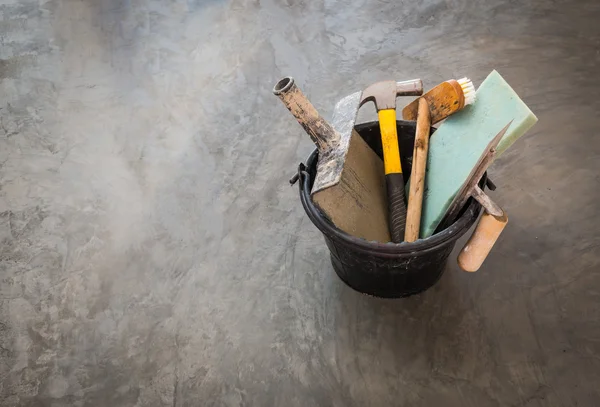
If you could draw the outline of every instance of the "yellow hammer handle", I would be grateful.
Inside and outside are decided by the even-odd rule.
[[[390,234],[393,242],[398,243],[402,242],[405,233],[406,211],[404,181],[402,172],[397,134],[396,114],[395,109],[385,109],[378,112],[382,142],[385,174],[388,203],[388,212],[390,228]]]
[[[398,173],[402,173],[399,148],[397,134],[396,114],[395,109],[388,109],[384,110],[380,110],[378,113],[382,143],[384,164],[385,174]]]

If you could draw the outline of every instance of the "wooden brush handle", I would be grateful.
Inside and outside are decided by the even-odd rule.
[[[424,98],[419,98],[418,114],[411,175],[405,233],[404,240],[407,242],[413,242],[419,238],[420,227],[426,167],[430,132],[430,115],[428,103]]]
[[[481,218],[474,232],[459,254],[458,259],[458,264],[464,271],[471,272],[477,271],[482,265],[507,223],[508,219],[505,213],[498,217],[485,212]]]
[[[463,108],[465,103],[464,94],[461,87],[456,80],[450,80],[440,84],[429,91],[422,96],[429,103],[430,117],[430,122],[432,125],[446,118],[457,111]],[[407,105],[402,111],[403,120],[417,120],[419,107],[420,98]]]
[[[292,77],[284,77],[275,85],[273,92],[283,103],[309,135],[321,153],[329,150],[339,142],[341,136],[335,130],[318,112],[303,93],[296,85]]]

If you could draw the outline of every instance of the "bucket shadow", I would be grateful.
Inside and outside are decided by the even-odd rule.
[[[338,298],[331,301],[337,303],[334,319],[333,339],[337,364],[343,364],[346,374],[356,380],[355,386],[365,387],[366,392],[374,386],[395,390],[384,396],[391,403],[397,403],[400,397],[408,402],[411,398],[405,391],[430,392],[429,383],[436,380],[451,386],[453,382],[465,384],[465,380],[477,379],[477,368],[488,343],[482,324],[482,319],[467,292],[458,286],[455,267],[447,266],[446,271],[435,285],[423,293],[400,299],[385,299],[368,296],[355,291],[341,282],[333,294]],[[403,391],[398,390],[401,382]]]

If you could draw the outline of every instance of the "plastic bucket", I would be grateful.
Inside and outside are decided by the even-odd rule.
[[[378,243],[351,236],[334,226],[313,203],[310,194],[315,173],[318,154],[316,148],[308,159],[305,165],[301,164],[298,171],[299,179],[300,198],[307,215],[316,227],[322,232],[330,252],[331,262],[336,273],[346,284],[360,292],[380,297],[397,298],[419,293],[431,287],[443,274],[449,256],[457,241],[474,224],[482,207],[473,199],[469,200],[456,222],[448,228],[428,238],[409,243]],[[406,153],[401,158],[404,172],[410,175],[415,129],[415,122],[398,121],[398,136],[401,153]],[[371,122],[356,126],[356,130],[378,154],[382,155],[378,122]],[[483,188],[485,181],[485,175],[480,184]]]

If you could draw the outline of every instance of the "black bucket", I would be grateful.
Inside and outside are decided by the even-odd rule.
[[[305,166],[301,164],[299,170],[301,202],[309,218],[323,234],[330,252],[332,265],[339,277],[349,286],[360,292],[380,297],[395,298],[407,296],[421,292],[432,286],[442,276],[449,256],[457,241],[474,224],[482,207],[473,199],[469,200],[456,222],[446,229],[428,238],[409,243],[378,243],[351,236],[334,226],[319,210],[312,201],[310,194],[315,174],[318,154],[316,148],[308,159]],[[397,125],[400,150],[403,154],[401,161],[405,173],[410,174],[416,122],[398,121]],[[358,132],[381,158],[382,152],[378,122],[371,122],[355,126]],[[485,182],[485,175],[480,184],[483,189]]]

